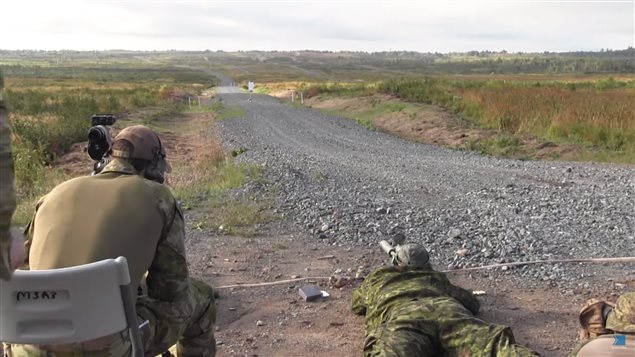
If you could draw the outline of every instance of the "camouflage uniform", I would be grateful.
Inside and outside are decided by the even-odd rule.
[[[132,281],[138,284],[146,273],[147,293],[137,298],[137,312],[140,321],[149,320],[150,332],[144,338],[146,355],[151,356],[162,353],[178,341],[177,348],[179,356],[215,356],[213,326],[215,319],[215,306],[212,288],[204,283],[191,279],[188,272],[184,243],[185,230],[183,216],[170,190],[165,186],[137,175],[133,166],[127,160],[113,159],[99,175],[75,178],[59,185],[38,202],[35,215],[27,230],[28,263],[31,269],[51,269],[78,265],[124,255],[128,261]],[[77,356],[79,351],[85,356],[124,356],[129,350],[129,342],[122,337],[99,344],[68,346],[11,346],[8,356],[48,356],[47,351],[57,356]]]
[[[11,275],[10,258],[10,249],[11,241],[10,226],[11,220],[15,207],[15,197],[13,185],[14,176],[13,171],[13,163],[11,149],[11,132],[10,130],[3,99],[3,78],[0,72],[0,279],[9,280]]]
[[[623,294],[619,297],[612,311],[609,313],[606,324],[606,328],[618,332],[622,333],[635,334],[635,292],[632,292]]]
[[[364,356],[538,356],[538,354],[522,346],[515,344],[512,332],[508,327],[490,324],[475,317],[480,307],[478,300],[469,292],[459,287],[452,285],[444,274],[427,267],[385,267],[377,269],[367,276],[361,286],[353,292],[352,303],[353,311],[358,314],[365,314],[365,331]]]

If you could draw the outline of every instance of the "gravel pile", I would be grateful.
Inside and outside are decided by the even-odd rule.
[[[244,151],[237,159],[263,166],[267,184],[253,183],[236,194],[257,194],[274,188],[277,196],[275,211],[285,218],[282,223],[272,225],[274,230],[300,231],[315,238],[342,245],[372,245],[397,233],[405,233],[409,240],[425,244],[438,268],[456,268],[508,262],[546,259],[635,256],[635,168],[627,166],[574,163],[517,161],[493,158],[416,143],[359,127],[355,122],[305,108],[295,108],[269,97],[257,95],[249,103],[247,94],[221,93],[225,106],[242,106],[247,111],[245,117],[221,121],[217,128],[228,150]],[[573,265],[569,264],[500,269],[497,273],[527,280],[551,281],[567,286],[588,284],[587,278],[612,279],[635,274],[635,265]]]

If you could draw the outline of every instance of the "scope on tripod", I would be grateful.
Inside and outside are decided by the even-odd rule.
[[[91,116],[91,122],[92,126],[89,130],[88,135],[88,143],[86,149],[92,160],[101,161],[110,149],[112,142],[112,138],[108,126],[113,125],[116,121],[116,117],[112,114],[96,114]]]

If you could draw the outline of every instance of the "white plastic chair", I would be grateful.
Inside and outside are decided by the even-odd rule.
[[[123,256],[80,266],[50,270],[16,270],[11,281],[0,280],[0,340],[6,343],[51,345],[81,343],[120,332],[128,329],[132,345],[133,356],[138,357],[144,356],[136,314],[135,301],[130,282],[127,260]]]

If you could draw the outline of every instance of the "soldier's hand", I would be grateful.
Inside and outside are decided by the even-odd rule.
[[[25,263],[26,257],[26,252],[24,244],[25,239],[23,233],[17,229],[11,229],[11,247],[9,255],[10,261],[11,269],[15,270],[16,269]]]

